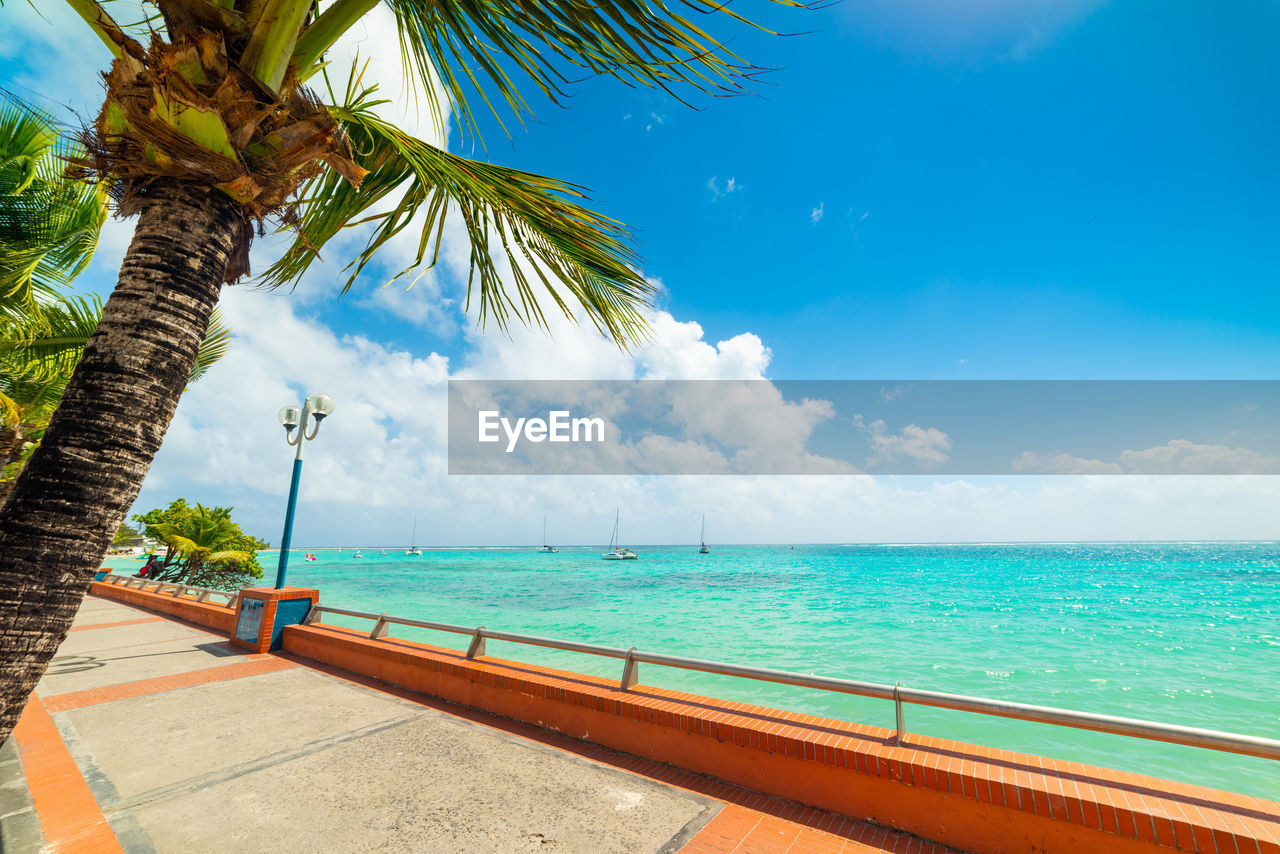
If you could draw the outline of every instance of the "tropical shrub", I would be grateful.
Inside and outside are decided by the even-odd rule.
[[[239,589],[263,577],[263,570],[257,558],[257,551],[269,547],[269,543],[245,533],[231,518],[232,507],[207,508],[198,503],[192,508],[185,499],[175,499],[168,507],[133,516],[145,535],[162,543],[168,550],[147,575],[152,579],[223,590]]]

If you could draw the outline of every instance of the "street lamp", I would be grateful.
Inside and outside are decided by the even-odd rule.
[[[334,401],[328,394],[316,393],[307,398],[301,408],[288,404],[279,410],[278,419],[286,431],[286,441],[291,446],[296,446],[296,450],[280,552],[275,589],[282,589],[284,585],[300,475],[304,442],[314,439],[318,433],[321,421],[334,411]],[[315,421],[314,427],[308,436],[307,431],[309,418]]]

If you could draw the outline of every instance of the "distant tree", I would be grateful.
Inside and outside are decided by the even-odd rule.
[[[143,535],[157,540],[167,546],[167,552],[157,568],[148,573],[151,579],[225,590],[238,589],[264,576],[257,558],[258,550],[269,547],[268,543],[245,533],[230,517],[233,507],[207,508],[197,503],[193,508],[183,499],[177,499],[164,509],[156,509],[132,518],[142,527]]]
[[[112,547],[118,546],[121,544],[141,537],[142,535],[140,531],[131,527],[126,523],[122,523],[119,527],[116,534],[113,538]]]

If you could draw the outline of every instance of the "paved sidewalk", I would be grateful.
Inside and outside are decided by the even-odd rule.
[[[939,846],[518,724],[275,655],[250,655],[198,627],[90,595],[10,742],[0,754],[0,840],[4,851],[251,852],[286,851],[505,852],[946,851]]]

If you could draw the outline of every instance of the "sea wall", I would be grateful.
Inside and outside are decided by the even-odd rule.
[[[152,611],[169,615],[230,635],[234,629],[236,613],[223,605],[197,601],[191,596],[177,597],[171,594],[161,594],[132,587],[124,587],[96,580],[90,584],[90,593],[107,598],[123,602]]]

